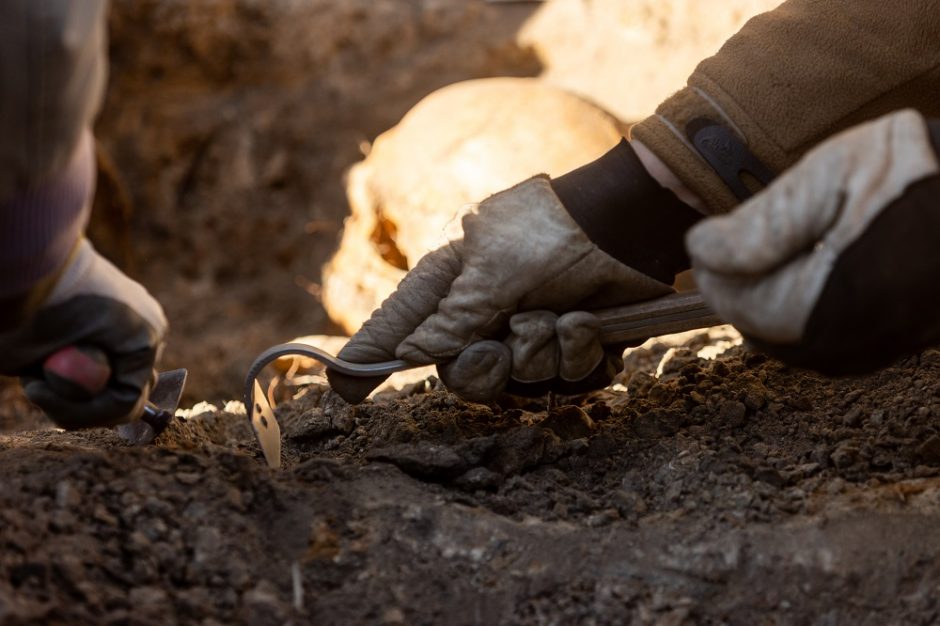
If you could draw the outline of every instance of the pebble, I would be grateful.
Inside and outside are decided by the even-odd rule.
[[[69,480],[63,480],[56,484],[56,504],[61,508],[77,508],[81,503],[81,495]]]
[[[588,414],[594,422],[602,421],[608,418],[612,415],[612,410],[606,402],[599,401],[592,404],[588,407]]]
[[[731,426],[741,426],[745,423],[745,419],[747,408],[742,402],[729,400],[722,403],[719,408],[718,415],[720,420]]]
[[[156,541],[162,538],[167,533],[167,525],[161,518],[148,518],[140,521],[138,528],[149,540]]]
[[[242,598],[243,608],[243,615],[246,623],[261,626],[279,626],[285,623],[287,617],[284,603],[280,598],[277,590],[271,582],[261,581],[253,588],[245,593]]]
[[[177,600],[181,611],[188,617],[201,617],[211,610],[213,603],[209,590],[204,587],[199,586],[177,591]]]
[[[612,494],[612,500],[621,515],[626,515],[633,514],[642,515],[647,512],[648,507],[645,501],[638,493],[623,489],[619,489]]]
[[[119,523],[117,518],[109,512],[105,506],[101,504],[95,506],[92,517],[96,520],[108,526],[116,527]]]
[[[72,531],[77,524],[77,518],[70,510],[59,510],[52,512],[49,518],[50,527],[53,531],[61,533]]]
[[[244,512],[246,509],[245,503],[241,491],[234,487],[230,487],[226,492],[226,499],[230,506],[237,511]]]
[[[588,516],[585,522],[588,527],[595,528],[605,526],[621,518],[618,510],[614,508],[611,508]]]
[[[770,467],[761,467],[756,470],[754,477],[758,480],[778,488],[785,486],[786,481],[783,475],[775,469]]]
[[[561,440],[566,441],[590,436],[595,427],[593,420],[579,407],[573,405],[565,405],[553,409],[537,426],[552,430]]]
[[[407,472],[426,477],[433,477],[448,473],[461,473],[467,469],[467,463],[451,446],[425,441],[415,443],[399,444],[370,451],[367,455],[368,460],[387,461]]]
[[[745,393],[742,400],[746,407],[752,410],[758,410],[766,404],[767,399],[766,394],[759,390],[751,388]]]
[[[185,485],[194,485],[200,482],[201,478],[200,474],[189,472],[177,472],[175,475],[176,480],[181,483]]]
[[[129,535],[128,542],[132,550],[138,552],[146,552],[152,545],[152,541],[143,533],[138,530],[135,530]]]
[[[642,371],[636,371],[630,378],[627,384],[627,393],[632,396],[637,396],[646,394],[649,390],[651,386],[655,384],[655,379],[648,374]]]
[[[222,539],[218,529],[211,526],[202,526],[196,529],[193,545],[193,559],[196,564],[206,564],[212,562],[221,556]]]
[[[476,467],[471,469],[456,479],[456,484],[461,487],[469,490],[484,489],[488,490],[498,488],[503,482],[504,476],[485,467]]]
[[[918,456],[928,463],[936,463],[940,462],[940,436],[936,435],[933,435],[918,446],[916,450]]]
[[[847,392],[842,399],[842,404],[846,406],[855,402],[862,395],[862,390],[858,389]]]
[[[842,421],[843,425],[850,427],[857,427],[863,422],[863,413],[861,407],[855,406],[843,416]]]
[[[859,451],[857,446],[852,442],[845,442],[838,445],[830,455],[832,461],[837,468],[843,469],[852,465],[858,458]]]
[[[797,395],[789,396],[785,399],[785,403],[792,408],[801,411],[810,411],[813,407],[812,401],[808,397]]]
[[[170,610],[168,594],[163,589],[153,586],[135,587],[129,591],[128,597],[132,610],[147,615],[156,615]]]

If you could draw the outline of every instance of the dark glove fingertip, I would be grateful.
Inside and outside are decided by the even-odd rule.
[[[613,380],[619,371],[613,371],[608,362],[605,358],[589,375],[577,381],[567,381],[559,378],[554,390],[558,394],[565,395],[578,395],[607,387]]]
[[[488,402],[501,394],[509,380],[512,364],[512,353],[508,347],[500,341],[486,340],[472,344],[462,352],[452,361],[438,365],[438,372],[441,379],[450,390],[465,399],[475,402]]]
[[[135,416],[143,402],[140,393],[134,393],[127,389],[120,391],[109,389],[88,401],[78,401],[64,398],[42,380],[34,379],[24,384],[24,392],[31,402],[44,411],[48,417],[60,427],[69,430],[85,428],[111,426],[128,420]]]
[[[156,372],[154,368],[157,354],[155,348],[149,348],[123,353],[116,353],[111,355],[114,373],[114,382],[135,388],[139,391],[143,389],[149,384],[154,384],[156,379]]]
[[[507,383],[504,391],[509,394],[522,397],[535,398],[543,396],[550,392],[554,392],[558,386],[560,379],[556,378],[544,381],[534,382],[524,382],[511,378]]]
[[[342,374],[330,369],[326,369],[326,375],[331,388],[335,392],[345,401],[350,404],[358,404],[364,401],[368,397],[370,393],[385,381],[389,376],[365,377],[355,377]]]

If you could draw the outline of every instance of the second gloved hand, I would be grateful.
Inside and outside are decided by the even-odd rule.
[[[0,351],[3,355],[0,374],[22,377],[27,396],[59,425],[67,429],[111,425],[135,419],[140,415],[153,381],[155,364],[163,345],[167,323],[159,303],[139,284],[129,278],[96,252],[87,240],[82,240],[43,305],[33,314],[12,328],[0,330]],[[108,356],[112,374],[104,391],[88,399],[65,397],[44,379],[42,365],[49,356],[68,346],[98,348]]]
[[[940,323],[937,316],[940,257],[936,251],[940,226],[940,122],[927,123],[915,110],[903,110],[841,133],[815,148],[767,189],[730,214],[706,220],[689,232],[687,240],[700,290],[713,309],[760,348],[788,362],[833,374],[861,372],[885,365],[892,359],[940,341]]]

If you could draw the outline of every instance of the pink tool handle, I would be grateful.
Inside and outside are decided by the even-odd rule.
[[[46,359],[43,366],[43,370],[46,381],[57,393],[65,397],[75,399],[86,399],[97,395],[105,389],[112,373],[106,354],[98,348],[90,347],[69,346],[61,349]]]

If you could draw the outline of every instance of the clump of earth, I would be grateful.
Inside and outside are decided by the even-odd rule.
[[[393,624],[835,624],[934,623],[940,610],[935,594],[940,568],[940,349],[928,350],[866,377],[833,379],[791,368],[735,345],[729,332],[716,328],[673,344],[655,341],[626,355],[624,372],[612,387],[583,396],[503,400],[490,404],[471,404],[446,391],[433,376],[351,407],[322,384],[303,384],[276,411],[284,436],[284,467],[268,469],[238,403],[182,413],[149,447],[129,447],[110,430],[71,432],[43,429],[8,433],[1,438],[0,619],[3,623],[85,624],[370,623]]]

